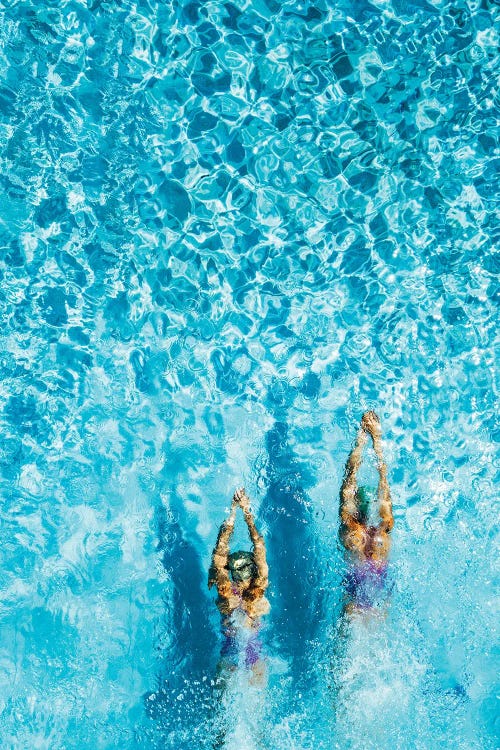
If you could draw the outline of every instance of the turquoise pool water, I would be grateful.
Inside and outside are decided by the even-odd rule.
[[[0,735],[2,748],[92,749],[123,748],[411,749],[491,750],[498,742],[495,552],[498,512],[494,484],[499,468],[494,342],[498,324],[498,264],[492,251],[498,238],[498,8],[490,0],[243,2],[20,2],[0,1],[0,140],[1,144],[0,361],[1,584]],[[346,458],[365,407],[380,412],[396,516],[391,559],[395,583],[387,619],[347,630],[340,617],[344,563],[338,544],[338,494]],[[222,697],[212,688],[221,642],[217,609],[205,585],[211,550],[235,488],[243,483],[250,494],[269,548],[271,611],[264,634],[269,676],[266,688],[251,687],[238,673]],[[362,481],[375,480],[367,463]]]

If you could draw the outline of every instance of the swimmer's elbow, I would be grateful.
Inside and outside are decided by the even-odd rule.
[[[268,571],[261,571],[257,576],[255,580],[255,584],[257,588],[267,589],[269,582],[268,575]]]
[[[390,517],[383,520],[383,527],[386,532],[386,533],[390,533],[392,530],[394,526],[394,519],[391,514],[391,516]]]

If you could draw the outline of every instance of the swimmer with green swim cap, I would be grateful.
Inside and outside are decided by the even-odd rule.
[[[381,427],[378,416],[371,410],[363,415],[355,445],[348,458],[340,494],[340,538],[350,558],[350,567],[344,583],[347,596],[349,600],[345,608],[348,613],[372,611],[378,602],[383,600],[383,590],[387,588],[387,576],[388,556],[390,548],[390,533],[394,524],[391,495],[387,478],[387,468],[382,454]],[[377,490],[357,486],[357,473],[361,465],[363,450],[368,440],[370,436],[376,456],[379,479]],[[379,520],[375,526],[369,522],[370,507],[377,499]]]
[[[223,618],[223,631],[225,638],[221,652],[221,669],[233,671],[240,663],[246,668],[251,670],[255,681],[262,682],[265,674],[264,662],[261,656],[261,644],[259,636],[260,617],[268,613],[270,606],[265,594],[268,584],[268,570],[264,540],[257,530],[250,507],[250,501],[244,489],[239,489],[234,494],[229,518],[221,525],[213,553],[208,582],[209,589],[215,584],[218,592],[217,605]],[[253,547],[253,551],[241,551],[229,552],[229,543],[234,530],[237,508],[242,510]]]

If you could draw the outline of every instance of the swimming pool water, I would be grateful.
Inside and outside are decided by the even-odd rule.
[[[1,534],[0,745],[6,748],[170,748],[377,749],[494,748],[498,742],[495,552],[497,545],[498,402],[494,345],[498,322],[498,7],[488,0],[255,1],[22,2],[0,1],[0,202],[0,416]],[[391,559],[395,583],[387,619],[349,628],[340,617],[344,563],[337,541],[338,494],[346,458],[364,408],[380,413],[396,516]],[[269,548],[271,610],[264,636],[269,674],[267,688],[251,687],[238,673],[222,697],[212,687],[221,641],[217,611],[205,585],[211,550],[234,489],[243,483],[251,496]],[[364,467],[362,481],[374,482],[373,468]]]

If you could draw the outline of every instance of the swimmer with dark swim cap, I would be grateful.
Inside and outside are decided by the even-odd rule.
[[[266,560],[266,550],[263,538],[258,532],[250,508],[250,501],[244,489],[239,489],[234,494],[229,518],[221,525],[216,545],[213,551],[208,583],[210,589],[215,583],[218,593],[217,605],[223,617],[223,631],[225,638],[221,653],[222,666],[231,670],[236,668],[240,663],[252,671],[255,678],[262,680],[264,673],[264,666],[261,656],[261,643],[259,637],[260,617],[268,613],[270,606],[265,594],[268,584],[268,568]],[[229,544],[233,531],[238,506],[242,510],[253,546],[253,551],[237,551],[229,554]]]
[[[348,600],[344,609],[348,614],[372,611],[387,598],[388,584],[388,556],[390,548],[390,533],[394,524],[391,497],[387,477],[387,468],[383,458],[381,438],[381,426],[378,416],[371,410],[363,415],[355,446],[349,455],[340,494],[340,538],[343,545],[350,555],[350,564],[344,583]],[[378,462],[379,481],[376,496],[380,521],[375,525],[369,523],[370,502],[374,499],[372,490],[357,485],[357,473],[361,465],[362,453],[370,435]]]

